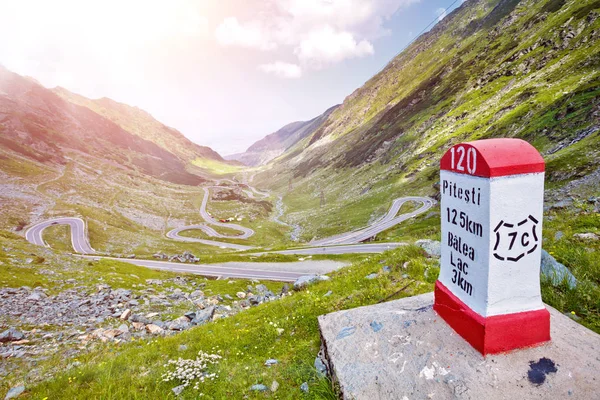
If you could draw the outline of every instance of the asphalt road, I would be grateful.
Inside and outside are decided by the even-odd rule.
[[[161,270],[198,274],[204,276],[218,277],[223,279],[230,278],[234,278],[268,280],[292,282],[301,276],[313,274],[323,274],[331,272],[345,266],[346,263],[328,260],[311,260],[295,262],[260,262],[256,263],[248,262],[229,262],[217,264],[186,264],[161,261],[130,259],[90,256],[95,259],[106,258],[114,259],[140,266]]]
[[[314,247],[347,244],[354,244],[359,243],[372,237],[379,233],[388,229],[402,222],[428,210],[435,204],[435,200],[425,197],[403,197],[394,200],[387,214],[373,224],[366,228],[310,242],[308,245]],[[397,216],[396,215],[403,204],[408,201],[422,202],[422,206],[415,211]]]
[[[206,222],[206,224],[201,224],[186,226],[174,229],[168,232],[166,236],[171,239],[179,241],[190,242],[195,242],[225,248],[230,248],[238,250],[247,250],[255,247],[236,244],[209,240],[180,236],[181,231],[196,229],[201,230],[212,237],[227,239],[247,239],[256,233],[252,229],[233,223],[222,223],[213,218],[207,211],[206,208],[210,194],[209,187],[203,187],[204,195],[200,209],[200,215]],[[218,226],[240,231],[241,235],[225,235],[218,232],[207,224]],[[220,186],[212,186],[213,188]]]
[[[399,223],[426,211],[435,204],[434,200],[423,197],[403,197],[395,200],[387,214],[375,223],[366,228],[311,242],[308,247],[271,252],[253,253],[256,255],[270,253],[302,255],[330,255],[356,253],[378,253],[404,245],[403,243],[383,243],[357,244]],[[185,264],[151,260],[119,259],[121,261],[150,268],[180,272],[185,272],[218,277],[293,281],[303,275],[318,273],[326,273],[345,265],[342,263],[328,260],[318,261],[314,260],[282,263],[241,263],[237,262],[218,264]],[[178,241],[203,243],[209,245],[240,250],[250,250],[252,246],[179,236],[180,231],[192,229],[200,229],[211,236],[228,239],[246,239],[254,234],[254,230],[235,224],[218,222],[209,215],[206,208],[210,193],[208,188],[204,188],[205,194],[200,209],[200,213],[207,223],[177,228],[167,233],[167,237]],[[52,225],[65,224],[71,226],[71,239],[74,252],[86,255],[95,254],[95,250],[90,246],[84,221],[79,218],[66,217],[53,219],[36,224],[27,229],[25,236],[30,243],[42,246],[47,246],[42,237],[43,230]],[[421,207],[413,212],[395,216],[405,201],[417,201],[422,203]],[[208,224],[239,230],[243,234],[235,236],[223,235],[206,224]],[[255,190],[255,194],[264,194]]]
[[[253,253],[253,255],[274,254],[272,253],[290,255],[336,255],[356,253],[379,253],[402,246],[406,245],[406,243],[374,243],[372,244],[362,244],[346,245],[317,247],[308,247],[269,252]]]
[[[32,226],[25,232],[26,240],[33,244],[43,246],[47,246],[46,242],[43,240],[42,233],[47,227],[54,225],[69,225],[71,229],[71,240],[72,246],[75,252],[83,254],[93,254],[97,252],[90,246],[84,221],[80,218],[68,217],[63,218],[58,218],[42,222]]]

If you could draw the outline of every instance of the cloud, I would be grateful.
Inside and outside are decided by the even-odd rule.
[[[438,21],[442,21],[447,15],[446,10],[445,8],[439,8],[437,9],[436,10],[436,15],[438,15]]]
[[[276,48],[281,52],[295,55],[302,69],[321,69],[347,59],[365,57],[375,53],[373,41],[390,33],[383,25],[399,10],[421,0],[263,0],[246,20],[240,23],[236,17],[228,17],[220,24],[215,33],[220,44],[231,46],[238,46],[263,50],[272,50]]]
[[[258,69],[266,73],[270,73],[282,78],[292,79],[296,79],[302,77],[302,70],[300,66],[296,64],[277,61],[273,63],[259,65]]]
[[[330,26],[326,26],[309,33],[306,38],[301,41],[294,51],[301,63],[308,65],[316,69],[322,68],[328,65],[337,63],[345,59],[363,57],[374,53],[374,49],[371,43],[365,39],[357,42],[351,33],[343,31],[342,32],[336,31]]]
[[[269,33],[264,29],[260,21],[251,21],[241,25],[235,17],[228,17],[216,28],[215,35],[217,40],[221,45],[230,46],[237,46],[256,49],[264,51],[274,50],[278,45],[269,38]]]

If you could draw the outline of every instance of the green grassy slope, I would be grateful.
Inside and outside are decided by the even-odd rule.
[[[290,214],[288,218],[306,227],[303,240],[325,236],[336,230],[363,226],[370,220],[383,213],[393,198],[406,194],[437,195],[433,185],[438,179],[438,162],[444,151],[457,142],[494,137],[518,137],[529,141],[544,154],[548,164],[548,187],[558,186],[598,168],[600,111],[600,4],[597,0],[565,1],[472,0],[465,3],[410,46],[363,86],[348,97],[315,134],[298,143],[257,175],[254,181],[282,193]],[[322,190],[329,206],[317,208]]]

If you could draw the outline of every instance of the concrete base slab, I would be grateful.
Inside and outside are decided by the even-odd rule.
[[[318,317],[323,346],[332,376],[338,382],[344,399],[396,399],[400,400],[433,399],[600,399],[600,335],[578,324],[551,307],[547,307],[551,315],[551,342],[537,347],[484,357],[452,330],[433,310],[433,292],[381,304],[332,313]]]

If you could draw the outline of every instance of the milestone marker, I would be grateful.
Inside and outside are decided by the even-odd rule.
[[[550,316],[542,302],[540,288],[540,267],[545,163],[538,151],[528,143],[519,139],[489,139],[455,145],[442,156],[440,177],[442,233],[441,266],[439,278],[436,283],[434,309],[450,326],[483,355],[503,352],[536,345],[550,340]]]

